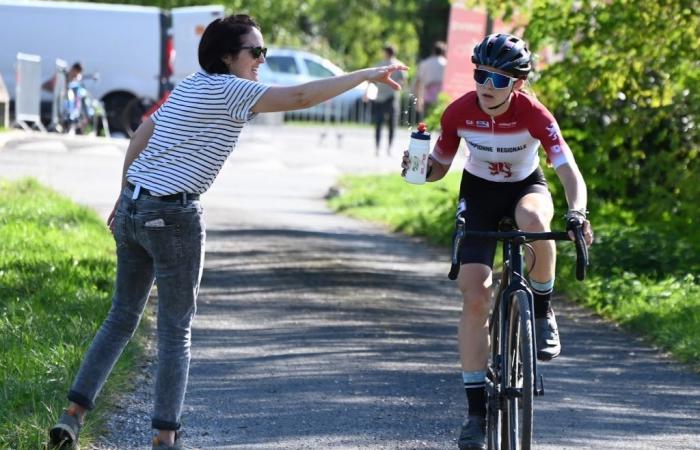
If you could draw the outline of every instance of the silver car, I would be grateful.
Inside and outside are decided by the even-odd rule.
[[[345,73],[342,69],[328,60],[312,53],[306,51],[286,48],[269,48],[266,58],[266,62],[260,66],[258,76],[260,82],[273,85],[293,85],[338,75]],[[302,120],[343,120],[364,121],[366,105],[362,102],[368,83],[362,84],[322,104],[302,110],[289,112],[284,115],[288,118]]]

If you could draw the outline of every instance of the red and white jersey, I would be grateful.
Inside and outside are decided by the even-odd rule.
[[[519,91],[515,91],[508,110],[497,117],[492,117],[479,108],[476,91],[472,91],[459,98],[448,106],[441,119],[442,133],[435,146],[432,153],[433,158],[443,164],[450,165],[455,157],[461,138],[465,140],[468,150],[465,170],[474,175],[487,180],[499,182],[515,182],[523,180],[539,166],[538,149],[541,143],[550,162],[555,168],[573,160],[573,155],[561,135],[557,122],[547,108],[533,97]]]

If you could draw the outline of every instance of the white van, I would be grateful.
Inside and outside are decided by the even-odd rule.
[[[111,130],[125,130],[125,122],[139,120],[141,116],[129,118],[125,113],[136,114],[135,108],[126,112],[126,106],[135,102],[153,103],[172,88],[173,76],[178,67],[190,72],[197,59],[196,47],[192,48],[192,39],[186,39],[201,32],[214,18],[223,16],[223,5],[185,8],[172,14],[179,19],[173,22],[170,12],[156,7],[72,2],[25,0],[1,0],[0,5],[0,71],[12,98],[15,94],[15,67],[17,52],[41,56],[42,79],[47,80],[54,75],[56,59],[65,60],[69,65],[80,61],[85,74],[100,74],[95,81],[86,76],[85,87],[105,104]],[[179,63],[176,58],[177,36],[181,36],[183,48],[177,48]],[[50,93],[45,93],[44,101],[50,102]],[[182,28],[173,29],[174,24]]]

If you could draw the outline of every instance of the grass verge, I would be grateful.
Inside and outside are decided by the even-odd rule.
[[[27,179],[15,182],[0,181],[0,312],[0,405],[0,447],[18,450],[43,448],[48,429],[58,417],[66,403],[65,396],[87,348],[109,309],[115,273],[114,241],[101,219],[93,211],[77,205],[40,185],[35,181]],[[87,422],[80,442],[86,446],[101,429],[106,397],[128,383],[130,370],[141,351],[141,346],[137,341],[129,345],[110,378],[98,408]]]
[[[572,299],[590,307],[603,316],[611,319],[647,337],[649,341],[669,351],[678,359],[700,369],[700,284],[696,274],[700,268],[700,247],[694,240],[653,223],[640,224],[631,212],[620,211],[616,205],[602,205],[590,216],[596,230],[596,244],[590,248],[591,266],[587,280],[582,283],[575,280],[574,271],[575,250],[573,245],[558,243],[557,287]],[[396,175],[345,176],[340,181],[340,195],[330,200],[330,206],[336,211],[361,219],[384,223],[393,230],[424,237],[433,243],[445,245],[450,244],[454,225],[454,214],[459,188],[460,173],[453,172],[439,182],[418,186],[410,185]],[[553,228],[563,229],[563,220],[554,219]]]

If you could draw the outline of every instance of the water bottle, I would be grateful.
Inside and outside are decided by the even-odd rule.
[[[411,137],[408,150],[409,160],[409,165],[405,177],[406,181],[413,184],[422,184],[426,182],[428,166],[428,156],[430,152],[430,135],[426,130],[426,125],[422,122],[418,124],[417,131],[411,133]]]

